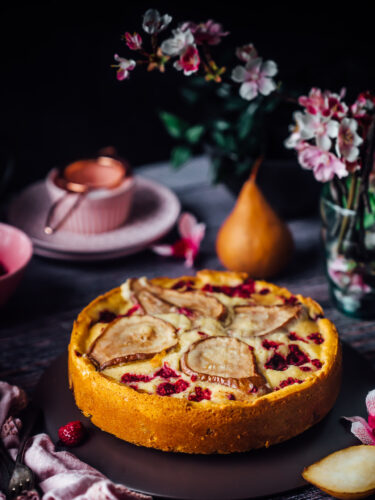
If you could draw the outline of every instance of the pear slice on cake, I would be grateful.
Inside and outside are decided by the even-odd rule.
[[[147,359],[162,351],[172,349],[178,342],[178,340],[174,326],[163,320],[150,316],[145,315],[143,316],[121,317],[111,322],[95,340],[88,351],[87,355],[100,370],[113,366],[128,362]]]
[[[292,320],[297,318],[302,309],[301,305],[290,305],[286,305],[264,306],[260,305],[238,306],[233,307],[236,314],[231,324],[231,331],[239,333],[241,337],[262,336],[284,327]]]
[[[241,390],[247,393],[254,392],[261,394],[269,392],[266,381],[258,370],[253,352],[250,350],[248,345],[240,340],[233,338],[220,336],[218,337],[211,337],[198,341],[191,345],[189,349],[181,359],[181,370],[185,373],[190,376],[194,375],[198,380],[221,384],[231,388]]]
[[[223,319],[226,315],[227,311],[225,306],[216,298],[198,290],[190,291],[178,291],[171,289],[165,288],[155,285],[144,279],[132,279],[130,282],[130,289],[140,303],[147,314],[162,314],[170,312],[182,312],[178,309],[184,309],[189,311],[192,317],[211,317],[215,319]]]
[[[303,478],[325,492],[336,498],[343,499],[355,499],[364,498],[375,493],[375,446],[367,445],[357,445],[341,450],[330,455],[304,469],[302,474]]]

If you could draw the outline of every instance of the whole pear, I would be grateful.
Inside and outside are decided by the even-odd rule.
[[[256,171],[243,186],[233,210],[219,230],[216,242],[217,255],[224,266],[230,270],[247,272],[252,278],[267,278],[276,275],[286,266],[292,255],[294,246],[290,230],[274,211],[265,198],[256,183]]]

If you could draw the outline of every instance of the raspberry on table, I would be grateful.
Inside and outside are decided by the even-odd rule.
[[[80,421],[72,421],[63,426],[59,428],[58,433],[59,440],[66,446],[73,447],[79,445],[83,440],[86,434],[85,429],[83,425]]]

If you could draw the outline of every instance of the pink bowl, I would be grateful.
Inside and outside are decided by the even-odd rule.
[[[71,232],[86,234],[96,234],[110,231],[119,227],[124,224],[130,212],[131,205],[134,189],[135,181],[133,177],[127,177],[116,189],[104,189],[96,190],[89,193],[64,223],[62,228]],[[55,180],[58,173],[57,169],[53,169],[49,173],[46,179],[46,186],[52,204],[64,196],[68,193],[63,189],[56,185]],[[55,213],[56,221],[61,220],[68,211],[71,206],[77,201],[77,193],[71,193],[62,200]]]
[[[20,230],[10,225],[0,223],[0,262],[5,268],[8,273],[0,276],[0,306],[5,304],[17,287],[32,256],[33,252],[32,242],[26,234]]]

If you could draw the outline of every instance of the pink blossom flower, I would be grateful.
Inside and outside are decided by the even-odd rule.
[[[138,50],[142,48],[142,40],[141,36],[138,33],[134,32],[132,36],[130,32],[126,32],[124,36],[126,43],[130,50]]]
[[[343,417],[352,422],[351,431],[363,444],[368,445],[375,445],[375,390],[371,390],[367,395],[366,400],[366,404],[368,415],[367,421],[363,418],[358,416],[352,417]]]
[[[178,228],[181,238],[172,245],[156,245],[152,246],[152,250],[160,255],[169,256],[181,257],[185,258],[185,265],[188,267],[192,267],[199,250],[201,242],[205,234],[205,223],[198,223],[195,217],[192,214],[184,213],[179,217]]]
[[[306,108],[307,112],[314,115],[323,110],[324,108],[324,97],[320,89],[313,87],[310,91],[308,96],[300,96],[298,100],[300,105]]]
[[[179,60],[174,63],[174,67],[178,70],[183,70],[184,75],[188,76],[196,72],[199,68],[200,63],[200,59],[198,51],[194,45],[188,45],[181,54]]]
[[[338,119],[342,118],[347,114],[348,110],[348,106],[340,100],[345,96],[346,89],[342,87],[340,94],[331,93],[330,91],[326,90],[324,93],[325,103],[324,108],[322,111],[322,115],[326,117],[330,117]]]
[[[256,58],[247,62],[245,66],[237,66],[233,69],[232,78],[235,82],[242,83],[240,90],[240,94],[243,99],[250,100],[254,99],[259,93],[263,95],[269,95],[276,87],[276,85],[272,78],[277,72],[277,64],[273,61],[269,61],[263,62],[261,58]]]
[[[318,88],[312,88],[310,91],[308,96],[301,96],[298,100],[299,104],[306,108],[307,112],[313,115],[319,114],[326,118],[334,118],[339,119],[346,115],[348,108],[346,104],[341,101],[345,94],[345,90],[344,87],[338,95],[327,90],[323,92]]]
[[[161,49],[164,54],[170,56],[175,56],[179,55],[188,47],[194,45],[194,39],[193,35],[189,29],[183,30],[180,28],[172,31],[173,36],[163,41],[161,45]]]
[[[329,260],[327,266],[328,273],[333,282],[338,286],[354,293],[367,293],[371,291],[371,289],[364,281],[362,274],[358,270],[356,262],[350,259],[347,259],[339,254],[335,259]]]
[[[235,53],[238,58],[239,59],[244,62],[247,62],[258,57],[258,53],[253,44],[247,44],[237,48]]]
[[[363,140],[357,133],[358,123],[355,119],[344,118],[341,122],[339,128],[338,132],[338,136],[336,146],[336,151],[339,156],[343,158],[349,162],[355,162],[358,158],[360,152],[358,146],[362,144]]]
[[[116,55],[115,53],[114,58],[119,64],[113,66],[118,68],[117,71],[117,79],[120,81],[127,79],[130,75],[130,71],[134,69],[136,65],[135,61],[134,60],[130,60],[120,57],[117,53]]]
[[[187,22],[182,25],[182,30],[188,29],[191,31],[197,44],[201,44],[206,43],[210,45],[216,45],[220,43],[222,37],[227,36],[230,32],[224,32],[220,23],[217,23],[212,20],[209,20],[204,23],[197,24],[192,22]]]
[[[370,91],[366,91],[359,94],[356,100],[350,109],[352,113],[355,117],[363,117],[368,111],[372,111],[375,106],[375,97]]]
[[[157,34],[164,30],[168,26],[172,20],[172,18],[170,15],[166,14],[162,16],[160,14],[157,10],[153,9],[148,9],[144,15],[143,20],[143,28],[145,32],[152,35]]]
[[[316,146],[311,145],[304,142],[303,147],[299,148],[298,159],[302,167],[313,171],[315,178],[321,182],[326,182],[332,180],[336,174],[340,178],[347,176],[348,172],[344,163],[339,160],[335,155]]]

